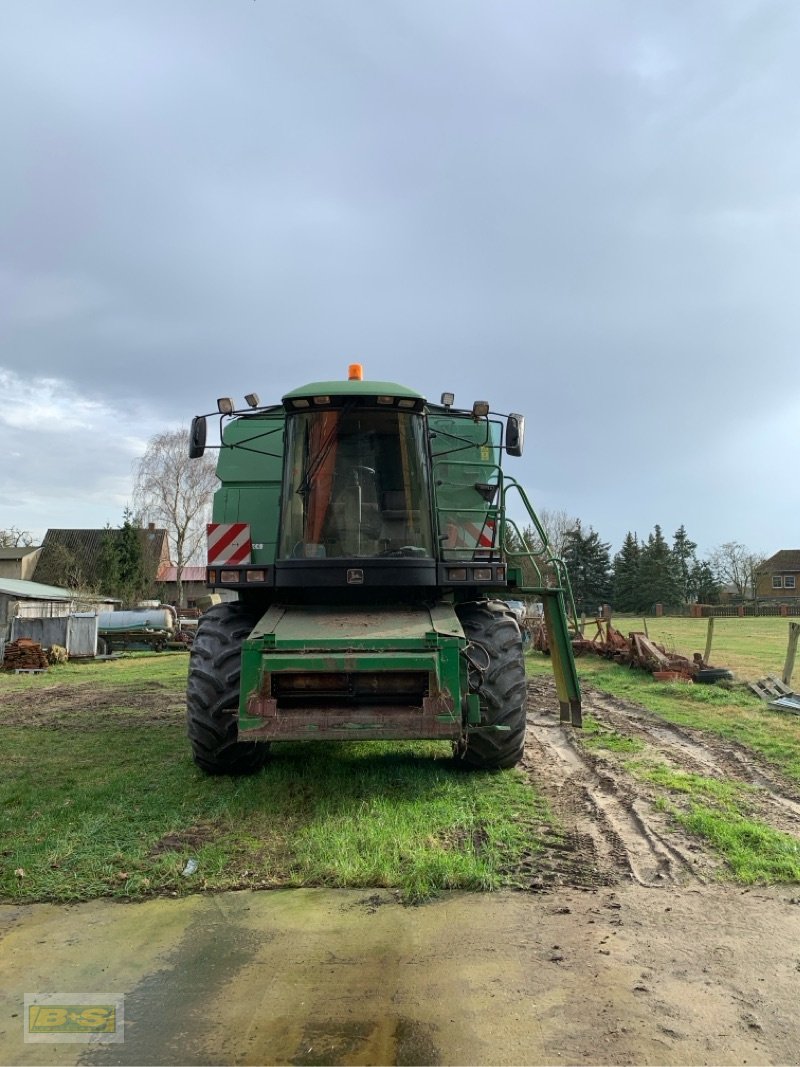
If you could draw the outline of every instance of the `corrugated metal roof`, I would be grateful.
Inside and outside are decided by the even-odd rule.
[[[42,553],[36,564],[35,577],[45,580],[62,577],[64,569],[64,553],[68,555],[80,571],[84,584],[90,584],[99,582],[98,565],[101,558],[105,536],[109,535],[115,539],[122,532],[117,527],[110,530],[102,529],[79,530],[73,529],[49,529],[46,533],[42,547]],[[138,529],[146,564],[150,574],[162,562],[169,559],[167,531],[163,529]]]
[[[55,600],[74,600],[77,594],[64,588],[18,579],[0,578],[0,594],[4,593],[24,599]]]
[[[206,582],[206,567],[192,565],[183,567],[182,578],[182,582]],[[173,565],[161,565],[156,576],[156,581],[161,582],[177,582],[177,568]]]
[[[785,710],[800,714],[800,696],[794,694],[790,694],[776,699],[769,702],[768,706],[778,710]]]

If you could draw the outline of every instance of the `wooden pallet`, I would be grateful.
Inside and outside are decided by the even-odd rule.
[[[748,687],[762,700],[767,702],[778,697],[789,696],[793,695],[793,691],[780,680],[772,676],[768,676],[755,682],[749,682]]]

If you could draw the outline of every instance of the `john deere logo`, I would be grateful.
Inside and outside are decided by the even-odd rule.
[[[25,995],[24,1030],[25,1040],[31,1042],[121,1042],[123,1038],[123,998],[94,997],[90,998],[77,997],[73,994],[65,996]]]

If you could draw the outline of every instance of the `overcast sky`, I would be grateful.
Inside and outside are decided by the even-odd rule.
[[[462,406],[487,398],[496,411],[521,410],[528,420],[525,457],[507,462],[538,506],[578,515],[617,550],[628,528],[645,536],[657,522],[669,536],[682,522],[703,553],[730,539],[766,553],[800,546],[798,316],[800,219],[800,4],[774,2],[380,0],[215,0],[3,0],[0,17],[0,528],[95,527],[119,523],[131,492],[131,466],[152,432],[179,426],[223,396],[255,391],[270,402],[307,381],[345,377],[348,362],[361,361],[369,378],[400,381],[434,399],[451,389]]]

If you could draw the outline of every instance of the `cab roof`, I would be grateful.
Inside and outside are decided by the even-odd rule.
[[[425,399],[420,393],[398,384],[389,382],[362,380],[340,380],[334,381],[313,382],[300,387],[284,395],[282,399],[284,403],[296,399],[324,395],[337,396],[389,396],[416,399],[424,403]]]

